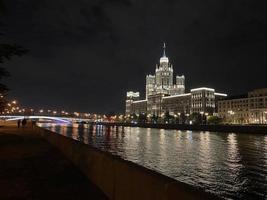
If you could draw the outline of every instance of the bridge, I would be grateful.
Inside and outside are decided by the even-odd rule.
[[[37,120],[46,120],[59,122],[64,123],[74,123],[79,122],[77,123],[83,122],[87,122],[87,123],[92,121],[91,119],[75,118],[67,117],[49,116],[38,116],[34,115],[30,116],[22,116],[16,115],[18,116],[10,115],[0,115],[0,119],[3,119],[7,121],[14,121],[26,119]]]

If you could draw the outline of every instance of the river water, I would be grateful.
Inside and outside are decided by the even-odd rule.
[[[225,199],[267,199],[267,135],[230,133],[187,131],[156,129],[132,127],[107,127],[100,125],[73,125],[71,126],[50,124],[44,127],[55,132],[82,142],[89,145],[122,157],[123,159],[128,160],[190,185],[202,188],[206,191],[213,193]]]

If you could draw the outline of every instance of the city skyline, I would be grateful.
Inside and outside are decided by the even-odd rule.
[[[230,95],[235,94],[242,94],[253,89],[266,87],[265,76],[266,57],[264,53],[266,38],[265,38],[263,1],[242,3],[240,1],[231,3],[226,1],[218,3],[194,1],[194,6],[190,3],[168,1],[155,3],[151,8],[151,2],[117,1],[93,1],[89,3],[82,1],[55,1],[37,2],[31,1],[26,2],[16,1],[6,1],[6,12],[2,19],[6,23],[5,40],[14,43],[18,43],[30,51],[22,58],[15,58],[5,65],[13,76],[5,81],[11,89],[10,96],[33,107],[39,107],[45,105],[75,111],[79,111],[105,113],[109,111],[123,112],[125,91],[132,90],[139,90],[143,95],[145,91],[143,76],[153,70],[158,58],[161,54],[162,43],[165,41],[168,47],[167,53],[174,66],[174,70],[185,75],[187,88],[194,88],[204,86],[213,87]],[[113,11],[121,11],[116,15],[112,14]],[[63,100],[65,105],[62,107]]]
[[[265,0],[239,0],[202,1],[148,0],[142,1],[132,0],[0,0],[0,142],[1,146],[0,161],[0,199],[75,199],[115,200],[232,199],[267,199],[267,85],[266,81],[267,63],[267,18]]]
[[[215,92],[215,89],[204,86],[197,88],[191,88],[189,92],[185,93],[186,89],[185,81],[186,77],[183,75],[174,75],[177,73],[174,69],[173,65],[166,53],[166,45],[167,44],[163,43],[163,52],[155,68],[155,74],[146,75],[146,82],[145,86],[146,90],[146,94],[144,99],[140,99],[140,92],[136,91],[127,91],[126,95],[125,108],[125,113],[127,116],[136,115],[140,115],[157,116],[162,117],[165,115],[170,115],[174,116],[199,114],[204,115],[217,115],[218,109],[218,101],[228,96],[226,95],[228,94]]]

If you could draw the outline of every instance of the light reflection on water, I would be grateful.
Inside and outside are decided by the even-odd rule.
[[[129,160],[191,185],[203,188],[207,191],[214,193],[226,199],[267,199],[267,136],[263,135],[205,132],[169,130],[133,127],[107,127],[100,125],[93,126],[73,124],[72,127],[61,125],[56,125],[50,124],[46,126],[48,129],[58,133],[111,153],[120,156],[124,159]]]

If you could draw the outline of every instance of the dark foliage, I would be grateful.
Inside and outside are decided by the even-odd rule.
[[[27,52],[27,50],[20,46],[15,44],[14,45],[8,44],[0,44],[0,63],[4,63],[6,59],[7,60],[10,60],[12,56],[21,56]]]
[[[16,56],[21,56],[27,52],[27,50],[20,46],[15,44],[7,44],[0,41],[0,81],[4,78],[9,77],[10,75],[10,73],[3,67],[3,63],[11,59],[11,57]],[[6,96],[8,91],[9,90],[7,86],[1,83],[0,84],[0,110],[2,113],[5,107],[6,103],[5,95]],[[4,5],[2,0],[0,0],[0,13],[1,15],[4,9]],[[0,22],[0,28],[4,26],[5,23],[1,21]],[[4,34],[1,30],[0,36],[4,35]]]

